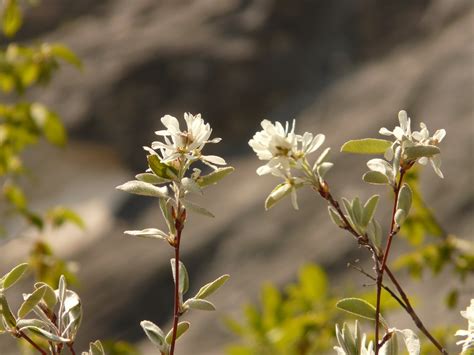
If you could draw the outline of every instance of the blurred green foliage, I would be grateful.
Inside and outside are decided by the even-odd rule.
[[[58,115],[41,103],[27,101],[23,96],[31,87],[48,85],[54,74],[60,67],[60,62],[66,62],[80,69],[82,63],[71,50],[60,44],[43,43],[25,46],[15,43],[10,40],[0,48],[0,91],[3,93],[0,108],[0,215],[10,220],[22,218],[24,229],[36,229],[38,237],[31,250],[30,261],[38,281],[43,281],[53,286],[57,284],[60,274],[66,274],[70,283],[75,279],[67,267],[67,263],[54,256],[52,249],[42,238],[43,234],[52,229],[61,227],[66,223],[72,223],[83,229],[84,225],[79,216],[71,210],[63,207],[54,207],[45,211],[37,212],[30,208],[24,189],[25,182],[33,174],[24,163],[24,154],[43,139],[55,146],[62,147],[67,143],[66,131]],[[3,0],[1,4],[1,28],[5,37],[12,38],[20,28],[23,22],[23,4],[16,0]],[[11,238],[12,234],[6,227],[2,217],[0,224],[0,236]],[[19,224],[15,220],[16,230]]]
[[[246,305],[243,312],[244,319],[242,323],[230,318],[225,319],[226,326],[241,339],[240,344],[230,345],[227,349],[227,355],[278,355],[297,354],[302,355],[321,354],[332,349],[335,343],[335,324],[345,319],[347,315],[339,310],[335,306],[339,298],[330,290],[328,276],[322,268],[313,264],[307,264],[299,269],[297,283],[287,285],[282,293],[273,285],[268,283],[262,287],[260,302],[260,306]],[[382,303],[382,308],[387,311],[396,307],[396,302],[387,294],[383,294]],[[375,295],[371,292],[357,296],[371,302],[375,302]],[[349,294],[354,295],[353,289]]]
[[[413,251],[405,253],[399,257],[395,262],[395,266],[400,269],[404,269],[408,270],[409,274],[416,279],[420,279],[426,270],[430,270],[432,274],[437,275],[446,268],[450,268],[453,274],[462,281],[465,281],[467,276],[474,272],[474,243],[468,240],[462,239],[445,231],[430,208],[426,204],[421,195],[419,185],[419,169],[413,168],[408,171],[406,178],[406,182],[410,184],[413,192],[413,198],[411,211],[409,216],[401,228],[400,235],[406,239],[412,247]],[[459,290],[453,289],[448,291],[445,300],[448,307],[453,308],[457,306],[457,297]]]

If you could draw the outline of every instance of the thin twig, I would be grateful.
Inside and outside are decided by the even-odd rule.
[[[67,345],[72,355],[76,355],[73,345],[75,343],[67,343]]]
[[[362,236],[356,231],[352,227],[345,216],[337,200],[330,193],[328,184],[325,180],[322,185],[317,188],[314,188],[323,198],[327,200],[330,205],[335,208],[338,214],[345,224],[345,226],[341,228],[346,230],[352,234],[359,243],[367,247],[371,252],[376,263],[380,260],[377,250],[374,246],[371,245],[366,236]],[[404,302],[399,302],[401,301],[399,297],[394,297],[412,318],[415,324],[441,352],[442,354],[447,355],[447,352],[425,327],[411,305],[403,289],[389,268],[385,263],[383,270],[387,272],[391,280],[397,289]],[[390,294],[393,296],[393,290]]]
[[[411,304],[406,294],[398,281],[389,268],[386,265],[385,270],[387,274],[398,291],[406,306],[406,311],[411,317],[415,324],[428,338],[439,351],[444,355],[448,355],[447,351],[432,335],[426,328],[416,313]]]
[[[47,355],[47,352],[45,351],[29,337],[22,331],[20,330],[18,330],[17,334],[18,332],[19,337],[23,338],[29,343],[43,355]]]
[[[391,218],[390,232],[389,233],[385,250],[382,256],[382,262],[380,268],[377,261],[377,279],[376,304],[375,337],[375,355],[378,355],[380,347],[379,346],[379,341],[378,330],[380,322],[380,312],[381,290],[381,285],[383,281],[384,270],[387,262],[393,238],[396,233],[396,226],[395,217],[398,206],[398,198],[400,189],[402,185],[403,179],[405,174],[405,170],[401,168],[400,173],[399,181],[394,188],[394,201]]]
[[[392,297],[393,298],[408,312],[407,306],[404,302],[391,288],[386,285],[382,283],[382,288],[386,290]],[[371,275],[361,268],[349,262],[349,266],[360,272],[372,280],[376,282],[377,278]]]
[[[173,330],[170,351],[170,355],[174,354],[175,345],[177,336],[177,332],[178,324],[180,313],[180,305],[179,282],[179,273],[180,251],[180,246],[181,234],[184,227],[184,220],[186,216],[186,211],[183,207],[182,211],[179,203],[178,203],[175,221],[175,225],[177,234],[174,245],[175,253],[175,274],[174,303]]]

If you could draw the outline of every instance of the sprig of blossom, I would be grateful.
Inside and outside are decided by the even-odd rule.
[[[390,161],[394,158],[397,148],[400,147],[400,155],[402,165],[411,165],[415,162],[425,165],[430,162],[436,174],[442,178],[444,177],[440,169],[441,165],[441,161],[439,148],[437,147],[446,135],[446,131],[442,129],[437,130],[431,137],[429,131],[424,123],[420,123],[420,131],[411,131],[411,120],[408,116],[406,111],[402,110],[398,113],[399,125],[395,127],[392,132],[383,126],[379,131],[379,133],[386,136],[392,136],[396,138],[391,147],[385,151],[385,158]]]
[[[204,122],[200,114],[194,115],[185,112],[186,130],[181,130],[178,120],[174,116],[166,115],[160,119],[166,129],[154,132],[165,141],[154,141],[151,148],[143,147],[147,154],[148,168],[145,173],[136,175],[136,180],[130,181],[117,187],[117,189],[136,194],[158,198],[161,212],[168,228],[168,232],[153,228],[125,231],[125,234],[132,236],[165,240],[175,250],[175,259],[170,259],[174,283],[174,297],[173,326],[166,336],[161,328],[152,322],[145,320],[140,323],[145,333],[161,354],[173,355],[176,339],[189,328],[190,322],[178,322],[179,317],[191,309],[197,309],[210,311],[215,310],[215,306],[206,298],[223,285],[230,276],[226,274],[203,286],[196,295],[185,300],[184,296],[189,288],[189,280],[188,273],[180,258],[180,245],[182,234],[187,218],[188,210],[212,217],[212,213],[188,199],[188,195],[193,193],[202,194],[203,189],[216,183],[235,169],[228,166],[223,158],[213,155],[203,155],[202,151],[207,143],[219,143],[220,138],[210,139],[212,131],[209,124]],[[214,170],[206,175],[201,175],[202,171],[196,167],[189,173],[192,164],[199,161],[209,166]]]
[[[227,165],[223,158],[213,155],[202,155],[201,151],[207,143],[217,143],[221,141],[221,138],[216,138],[209,140],[212,132],[209,123],[205,123],[200,114],[194,115],[185,112],[184,117],[186,124],[186,130],[181,130],[178,119],[170,115],[165,115],[160,120],[167,129],[156,131],[155,134],[163,137],[164,142],[158,141],[152,142],[152,148],[161,152],[162,162],[168,163],[180,158],[184,158],[191,161],[199,160],[217,170],[216,165]]]
[[[468,326],[467,330],[458,330],[455,334],[455,336],[461,336],[466,338],[455,343],[458,345],[462,345],[462,354],[470,354],[468,350],[474,351],[474,299],[471,299],[470,304],[465,310],[460,312],[463,317],[468,320]]]
[[[317,160],[313,167],[310,166],[307,158],[309,154],[314,153],[323,143],[326,137],[322,134],[314,135],[308,132],[301,135],[295,133],[295,121],[294,119],[290,130],[290,125],[288,121],[284,125],[277,121],[273,123],[268,120],[263,120],[261,123],[263,130],[256,132],[252,139],[248,142],[260,160],[268,161],[257,169],[257,175],[271,174],[284,180],[284,182],[276,186],[274,190],[269,195],[264,205],[268,209],[290,193],[293,207],[298,210],[296,190],[306,184],[312,184],[318,186],[323,182],[324,174],[334,165],[325,160],[329,151],[329,147],[324,151]]]

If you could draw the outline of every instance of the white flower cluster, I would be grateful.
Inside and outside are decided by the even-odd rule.
[[[366,344],[367,335],[361,332],[356,320],[353,333],[344,322],[342,329],[336,324],[336,336],[339,346],[334,346],[334,351],[335,349],[338,355],[375,355],[374,346],[372,341]],[[398,340],[400,336],[402,338],[409,355],[419,355],[421,351],[420,341],[417,335],[410,329],[405,329],[401,330],[396,328],[389,328],[388,330],[391,334],[390,339],[384,343],[380,349],[379,355],[387,355],[391,354],[396,355],[401,353],[398,346]]]
[[[431,137],[425,123],[420,123],[420,131],[411,132],[411,121],[406,111],[401,110],[398,115],[400,126],[395,127],[393,132],[384,127],[379,130],[379,133],[386,136],[394,136],[396,140],[390,148],[386,150],[385,158],[390,161],[399,154],[399,159],[410,161],[416,161],[425,166],[429,160],[434,170],[439,177],[444,178],[440,169],[441,161],[439,154],[439,150],[436,146],[442,141],[446,134],[444,129],[437,130]]]
[[[186,124],[186,130],[180,130],[180,126],[178,120],[174,117],[170,115],[166,115],[160,119],[167,130],[160,130],[155,132],[155,134],[164,138],[164,142],[158,141],[152,142],[152,149],[160,151],[162,163],[169,163],[180,158],[184,158],[190,161],[200,160],[204,163],[216,169],[216,165],[226,165],[225,159],[214,155],[202,155],[201,151],[207,143],[217,143],[221,141],[221,138],[215,138],[209,141],[212,131],[209,124],[204,122],[200,114],[194,115],[185,112],[184,117]]]
[[[339,345],[340,346],[334,346],[334,350],[336,350],[337,355],[351,355],[355,353],[362,355],[374,355],[373,343],[371,340],[367,345],[366,342],[367,337],[365,333],[361,333],[359,326],[356,320],[355,325],[354,333],[353,335],[344,322],[344,324],[342,329],[339,328],[338,324],[336,324],[336,335]]]
[[[189,194],[202,194],[204,188],[216,183],[234,170],[231,166],[226,166],[226,162],[223,158],[213,155],[203,155],[202,151],[207,143],[220,143],[220,138],[210,139],[212,131],[209,124],[204,122],[200,114],[194,115],[185,112],[184,117],[186,128],[182,130],[177,119],[169,115],[162,116],[161,121],[166,129],[154,132],[165,141],[153,141],[151,147],[143,147],[147,153],[148,167],[145,173],[136,175],[136,180],[129,181],[116,188],[134,194],[161,198],[163,217],[167,220],[170,232],[166,233],[155,228],[149,228],[137,231],[125,231],[129,235],[151,238],[158,238],[168,240],[172,243],[175,236],[174,223],[170,212],[172,207],[177,210],[183,206],[189,210],[208,216],[213,216],[211,212],[200,206],[188,200]],[[213,169],[208,175],[201,175],[201,170],[195,167],[190,174],[191,165],[199,161],[209,166]]]
[[[295,133],[295,123],[294,119],[291,128],[287,121],[284,127],[280,122],[273,123],[268,120],[264,120],[260,123],[263,129],[255,134],[252,139],[248,142],[260,160],[264,160],[268,162],[256,170],[258,175],[272,174],[283,179],[284,183],[277,186],[270,195],[266,202],[267,209],[287,195],[291,193],[291,198],[294,209],[298,209],[296,194],[296,189],[307,183],[313,183],[317,184],[321,182],[326,172],[331,168],[333,164],[325,161],[330,148],[328,148],[323,152],[312,168],[308,165],[307,155],[314,152],[323,144],[325,137],[323,134],[314,135],[308,132],[301,135]],[[304,172],[304,176],[295,176],[291,169]]]
[[[469,350],[474,351],[474,299],[471,299],[470,304],[465,311],[460,312],[463,317],[468,320],[468,330],[458,330],[455,334],[455,336],[461,336],[466,338],[456,343],[458,345],[462,345],[462,354],[470,354]]]

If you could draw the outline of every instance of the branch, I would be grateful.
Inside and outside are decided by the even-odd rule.
[[[386,289],[389,293],[405,310],[411,317],[416,325],[440,351],[442,354],[447,355],[447,351],[443,347],[430,333],[423,324],[411,305],[410,302],[403,289],[389,268],[386,264],[387,259],[386,252],[384,256],[385,262],[384,268],[376,268],[378,269],[386,271],[389,277],[399,293],[401,298],[396,295],[394,291],[383,285],[383,277],[380,281],[380,287]],[[352,227],[345,216],[337,200],[330,193],[328,184],[324,181],[322,185],[317,188],[313,187],[323,198],[327,200],[329,204],[335,208],[338,214],[345,224],[345,227],[340,227],[351,233],[356,239],[358,243],[366,247],[370,250],[377,265],[381,258],[378,256],[377,249],[370,244],[366,236],[362,236],[356,231]],[[392,231],[390,239],[396,234]],[[374,277],[368,274],[365,274],[372,279],[374,279]],[[396,199],[398,199],[398,194]]]
[[[43,355],[47,355],[47,352],[45,351],[38,345],[29,337],[22,331],[18,329],[17,333],[20,338],[23,338],[29,343]]]
[[[398,291],[406,306],[405,310],[411,317],[415,324],[428,338],[437,349],[444,355],[448,355],[447,351],[433,336],[426,328],[416,313],[411,304],[406,294],[398,281],[390,270],[386,265],[385,270],[388,276]]]
[[[396,233],[396,228],[395,215],[397,210],[398,204],[398,197],[401,186],[404,178],[405,171],[402,167],[400,170],[400,175],[399,180],[394,189],[394,202],[392,211],[391,220],[390,230],[385,250],[383,254],[382,265],[379,267],[378,259],[376,263],[377,277],[376,314],[375,335],[375,355],[378,355],[380,347],[379,346],[379,337],[378,331],[380,320],[380,311],[381,291],[381,287],[383,280],[384,269],[385,269],[393,238]]]
[[[178,203],[177,210],[175,218],[175,225],[177,233],[174,245],[175,253],[175,275],[174,302],[174,306],[173,329],[172,338],[171,342],[170,355],[174,354],[175,345],[176,341],[178,324],[180,313],[180,305],[179,282],[179,273],[180,251],[180,246],[181,234],[184,227],[184,222],[186,218],[186,210],[183,208],[182,210],[180,203]]]

